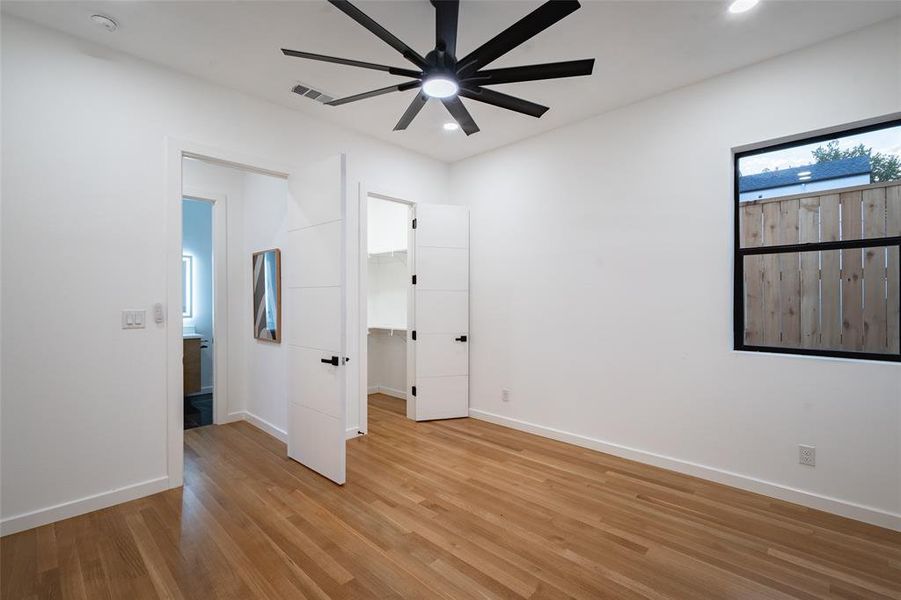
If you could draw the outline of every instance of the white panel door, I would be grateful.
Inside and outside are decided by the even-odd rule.
[[[414,353],[414,390],[412,417],[419,421],[468,416],[469,360],[469,216],[467,208],[458,206],[422,204],[416,207],[415,251],[413,256],[416,281],[414,286],[413,319],[416,338],[413,343]]]
[[[285,252],[283,308],[288,359],[288,456],[339,484],[345,483],[346,353],[347,311],[345,251],[346,235],[346,167],[344,154],[307,166],[289,179],[288,233]]]

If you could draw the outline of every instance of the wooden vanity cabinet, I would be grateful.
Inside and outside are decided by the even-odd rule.
[[[201,339],[199,338],[183,338],[183,349],[184,395],[199,393],[201,389]]]

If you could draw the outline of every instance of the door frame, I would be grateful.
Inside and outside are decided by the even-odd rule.
[[[174,137],[165,137],[164,146],[166,181],[164,204],[166,229],[164,234],[167,258],[166,281],[166,297],[163,306],[163,322],[155,324],[157,328],[165,330],[166,342],[166,464],[169,489],[183,486],[184,476],[183,385],[183,325],[181,306],[183,292],[181,279],[182,243],[183,158],[193,158],[238,169],[287,179],[292,169],[279,159],[255,156],[238,150],[218,147]],[[216,369],[223,374],[227,374],[227,369]]]
[[[204,202],[211,205],[212,213],[212,224],[213,303],[213,328],[211,341],[213,352],[213,423],[217,425],[227,422],[228,391],[227,380],[228,332],[228,283],[227,242],[228,238],[227,227],[227,195],[198,187],[183,187],[182,199]]]
[[[368,433],[368,198],[371,197],[407,205],[415,219],[416,201],[407,200],[360,184],[358,201],[358,256],[357,291],[355,295],[358,304],[357,309],[360,365],[358,403],[359,401],[357,432],[348,429],[348,438]],[[415,365],[412,361],[414,354],[411,350],[409,332],[413,323],[413,300],[412,285],[408,283],[407,306],[406,373],[406,385],[405,392],[406,412],[409,417],[412,402],[411,388],[415,375]],[[415,230],[409,229],[407,256],[407,262],[409,274],[413,273],[415,262],[414,252]]]

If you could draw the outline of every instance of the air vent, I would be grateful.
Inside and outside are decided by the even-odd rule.
[[[301,96],[324,104],[334,99],[334,97],[304,84],[297,84],[292,88],[292,92]]]

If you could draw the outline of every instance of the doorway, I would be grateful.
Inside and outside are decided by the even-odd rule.
[[[185,196],[182,201],[182,322],[183,344],[183,418],[184,430],[214,423],[214,352],[213,348],[214,306],[213,201]]]
[[[170,488],[180,487],[184,480],[184,436],[196,434],[196,429],[185,431],[185,354],[186,271],[183,233],[185,200],[200,201],[212,208],[213,337],[200,336],[210,342],[204,350],[212,353],[212,423],[216,425],[246,419],[275,436],[285,439],[285,408],[279,394],[260,394],[275,399],[268,405],[244,406],[241,393],[249,382],[245,365],[251,358],[245,350],[248,344],[253,344],[251,313],[251,254],[245,244],[254,243],[254,250],[269,249],[268,238],[283,233],[289,168],[277,161],[170,137],[167,142],[167,181],[166,192],[168,280],[166,303],[158,305],[155,320],[166,329],[167,365],[167,470]],[[280,382],[254,365],[255,383],[266,386]],[[280,369],[283,361],[266,359],[262,365]],[[260,201],[262,194],[274,200],[280,193],[279,202]],[[235,398],[229,398],[229,390],[236,391]],[[272,350],[277,352],[278,345],[271,344]],[[246,205],[253,207],[250,215]]]
[[[366,325],[366,344],[365,385],[360,401],[360,415],[361,431],[366,431],[369,400],[375,400],[397,412],[408,414],[409,395],[411,388],[412,369],[409,343],[412,338],[411,319],[413,257],[411,251],[413,208],[411,203],[385,196],[367,194],[365,210],[360,212],[365,216],[366,245],[365,296],[363,321]]]
[[[468,417],[469,357],[469,216],[467,207],[452,205],[416,204],[370,192],[361,195],[360,216],[360,281],[361,362],[358,427],[352,427],[347,433],[368,433],[368,407],[402,413],[416,421]],[[348,414],[350,424],[355,424],[353,410],[353,404]]]

